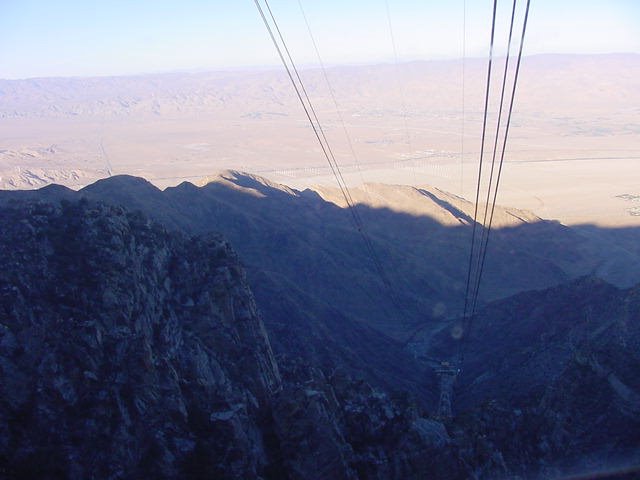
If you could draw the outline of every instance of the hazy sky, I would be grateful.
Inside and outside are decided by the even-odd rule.
[[[252,0],[0,0],[0,78],[21,78],[38,76],[105,75],[250,66],[276,65],[278,60]],[[525,53],[581,53],[640,52],[640,0],[532,0]],[[492,0],[387,0],[400,59],[456,58],[462,55],[463,15],[466,20],[466,55],[471,56],[487,55]],[[325,63],[393,61],[385,0],[301,0]],[[271,4],[296,61],[302,64],[316,62],[297,0],[271,0]],[[500,0],[499,29],[499,44],[506,44],[506,24],[511,6],[511,0]],[[518,0],[523,8],[526,1]]]

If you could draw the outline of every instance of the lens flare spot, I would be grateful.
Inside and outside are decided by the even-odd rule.
[[[451,333],[451,337],[457,340],[458,340],[462,337],[463,333],[463,329],[461,325],[456,325],[452,328]]]

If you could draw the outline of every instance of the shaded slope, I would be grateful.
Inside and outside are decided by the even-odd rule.
[[[461,389],[459,401],[461,405],[475,404],[493,398],[500,398],[515,402],[539,392],[559,376],[581,348],[590,348],[611,334],[610,330],[633,321],[626,306],[626,294],[613,286],[593,277],[586,277],[575,282],[540,291],[524,292],[504,300],[491,303],[475,316],[472,326],[471,336],[467,345],[464,370],[458,381]],[[449,334],[449,329],[445,329],[431,342],[430,349],[433,354],[453,351],[456,342]],[[629,331],[630,339],[634,338],[634,331]]]
[[[275,201],[256,204],[256,198],[232,186],[211,185],[200,189],[187,183],[163,193],[144,180],[126,176],[119,176],[97,182],[75,195],[141,210],[164,225],[192,233],[223,232],[226,237],[241,244],[243,260],[247,267],[250,282],[257,293],[257,300],[264,315],[265,324],[272,337],[278,354],[302,358],[309,362],[331,369],[339,367],[356,376],[365,378],[374,385],[387,389],[414,391],[427,406],[433,403],[436,380],[431,372],[416,363],[400,344],[360,322],[347,312],[342,312],[328,299],[308,286],[324,281],[331,285],[330,273],[340,273],[346,265],[335,263],[332,272],[327,272],[324,259],[311,256],[312,263],[305,262],[314,246],[322,248],[322,243],[331,240],[312,232],[303,231],[310,221],[301,221],[293,212],[308,215],[307,210],[294,207],[283,211],[290,193],[273,187]],[[287,224],[273,226],[274,220],[280,214],[289,219],[289,225],[298,225],[293,233],[286,229]],[[371,298],[363,285],[359,285],[361,298],[358,302],[371,302]],[[283,253],[293,260],[286,265],[288,276],[280,271],[286,262]],[[296,264],[307,268],[308,278],[301,276]],[[13,192],[6,192],[5,201],[13,197]],[[326,273],[321,278],[315,277],[315,272],[322,272]],[[286,250],[288,245],[298,245],[297,249]],[[268,208],[272,208],[271,215],[262,215]],[[297,238],[311,239],[302,244]],[[343,220],[347,232],[350,225]],[[365,275],[361,284],[368,284]],[[330,258],[331,248],[324,258]],[[345,295],[336,288],[336,294]]]
[[[121,207],[93,206],[85,202],[68,202],[57,208],[43,202],[0,209],[4,224],[0,237],[0,389],[0,471],[9,478],[119,478],[123,477],[192,478],[205,472],[218,478],[255,478],[268,461],[258,420],[272,392],[281,387],[281,378],[264,329],[236,256],[222,237],[191,238],[168,232],[140,215],[125,212]]]
[[[468,477],[442,424],[424,416],[426,412],[404,395],[392,396],[346,374],[346,368],[326,368],[327,373],[298,359],[275,359],[235,254],[220,236],[189,237],[167,230],[138,213],[81,200],[56,206],[42,202],[18,202],[0,209],[6,227],[0,233],[0,263],[7,268],[0,271],[0,474],[4,478],[151,478],[290,479],[420,479],[426,471],[444,478]],[[356,332],[347,340],[370,344]],[[342,346],[326,345],[340,359]],[[386,361],[395,361],[384,351],[377,353]]]
[[[343,210],[310,191],[297,192],[236,173],[199,189],[187,183],[163,193],[135,179],[112,179],[80,193],[91,198],[107,197],[146,210],[163,222],[193,232],[222,231],[242,246],[244,258],[278,358],[288,366],[295,365],[299,356],[311,372],[319,365],[325,374],[292,376],[297,389],[284,393],[275,409],[282,429],[301,437],[316,421],[331,428],[315,430],[315,442],[332,441],[345,460],[334,467],[348,478],[353,465],[347,444],[358,445],[359,433],[345,434],[351,427],[357,433],[361,417],[351,409],[351,384],[338,388],[336,382],[345,370],[386,389],[405,389],[419,394],[429,405],[434,393],[434,378],[402,351],[400,345],[371,326],[395,334],[403,325],[388,311],[375,277],[363,265],[367,260]],[[458,385],[457,406],[467,412],[448,427],[465,465],[486,479],[511,474],[534,475],[553,478],[570,471],[579,461],[593,469],[608,468],[616,462],[638,459],[638,392],[640,303],[637,288],[622,290],[590,277],[565,285],[523,293],[488,305],[480,312],[468,354],[468,362]],[[413,295],[428,312],[438,313],[434,299],[449,298],[448,283],[456,270],[456,256],[441,254],[456,248],[456,236],[469,227],[444,227],[435,221],[390,210],[359,208],[371,226],[372,237],[388,261],[407,258],[390,269],[408,306]],[[501,292],[544,280],[554,283],[598,262],[588,254],[599,251],[572,230],[549,221],[496,230],[497,251],[491,288]],[[448,322],[433,315],[424,333],[434,357],[445,358],[455,350],[445,329],[433,338],[429,336]],[[399,420],[402,428],[414,431],[423,421],[404,412]],[[376,413],[366,409],[367,435],[376,436]],[[368,458],[364,470],[379,460],[365,443],[358,454]],[[444,214],[457,217],[451,199],[444,198]],[[398,446],[385,445],[387,462],[396,457]],[[360,400],[369,404],[380,395],[373,390]],[[282,449],[295,453],[295,444],[284,438]],[[312,470],[311,456],[298,459]],[[506,284],[518,274],[522,276],[516,286]],[[388,427],[395,425],[394,416],[383,423]],[[549,257],[540,264],[539,255]],[[108,182],[120,185],[112,190]]]
[[[395,308],[345,210],[311,190],[295,191],[254,176],[229,171],[202,188],[187,183],[161,191],[141,179],[123,176],[103,180],[80,191],[77,195],[120,204],[143,211],[165,225],[191,233],[222,232],[240,253],[269,331],[275,333],[273,340],[279,353],[325,362],[339,351],[344,364],[378,384],[391,381],[399,388],[411,383],[418,391],[427,377],[422,368],[402,352],[400,344],[389,341],[388,336],[403,341],[419,326],[429,332],[439,329],[445,318],[457,315],[461,311],[471,226],[465,224],[471,208],[469,202],[436,189],[373,185],[355,195],[377,195],[376,209],[360,203],[358,208],[401,305],[401,311]],[[573,230],[554,222],[539,221],[525,212],[500,209],[504,228],[494,229],[480,298],[484,301],[535,288],[543,288],[595,270],[606,255],[606,244],[596,246]],[[378,350],[388,352],[396,365],[407,365],[400,377],[389,363],[373,356],[363,342],[351,346],[345,339],[353,336],[363,338]],[[6,191],[0,198],[12,198]],[[283,295],[282,285],[290,286]],[[631,250],[627,259],[636,258]]]
[[[640,300],[637,287],[623,291],[594,277],[586,277],[571,283],[541,291],[525,292],[508,299],[490,304],[476,316],[468,346],[464,372],[460,378],[461,390],[460,401],[463,405],[493,398],[509,399],[515,402],[539,392],[562,375],[572,362],[584,363],[593,353],[606,355],[609,367],[622,374],[623,381],[640,392],[640,383],[637,377],[631,374],[635,365],[640,367]],[[436,345],[447,350],[446,330]]]
[[[623,472],[640,461],[640,352],[640,285],[623,291],[593,277],[586,277],[569,284],[540,291],[527,292],[490,304],[477,315],[466,352],[464,368],[458,379],[455,402],[462,415],[455,422],[465,433],[485,438],[486,448],[499,450],[512,471],[549,478],[558,478],[564,475],[591,475],[595,472]],[[444,354],[453,348],[448,329],[431,339],[429,350],[432,355]]]
[[[219,235],[191,237],[167,230],[137,212],[81,200],[54,205],[42,202],[16,202],[10,207],[0,207],[0,217],[7,222],[0,234],[0,474],[4,478],[99,478],[342,479],[419,479],[427,472],[462,479],[467,475],[442,424],[426,417],[425,411],[402,394],[392,396],[348,375],[350,357],[336,341],[318,355],[332,355],[343,367],[316,361],[327,372],[298,358],[275,358],[235,254]],[[316,318],[308,317],[299,305],[293,306],[301,330],[317,331]],[[356,331],[349,333],[368,348],[393,347],[391,340],[385,345]],[[402,361],[381,350],[380,359],[401,365],[396,371],[402,375]],[[308,348],[321,346],[302,337]],[[336,315],[335,322],[347,320]]]
[[[301,291],[296,285],[277,275],[260,274],[255,280],[255,296],[262,299],[261,309],[269,313],[270,320],[266,323],[274,350],[282,361],[298,358],[306,363],[320,367],[325,372],[341,371],[364,379],[387,392],[408,392],[423,404],[433,409],[437,396],[437,381],[433,372],[415,361],[398,343],[361,323],[355,322],[333,307]]]

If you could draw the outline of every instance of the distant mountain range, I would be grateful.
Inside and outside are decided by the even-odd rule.
[[[0,80],[0,113],[4,133],[0,143],[0,189],[38,188],[53,183],[79,188],[116,173],[142,176],[159,187],[174,186],[184,180],[196,181],[223,169],[249,171],[284,183],[296,181],[306,185],[333,180],[284,70],[240,71],[160,74],[118,77]],[[506,161],[512,163],[510,182],[505,184],[503,202],[536,210],[539,215],[574,223],[607,221],[607,225],[635,224],[628,211],[636,202],[611,199],[621,195],[637,196],[636,184],[626,181],[637,164],[640,129],[638,121],[640,54],[612,54],[608,55],[543,55],[524,58]],[[438,185],[471,198],[471,172],[478,157],[481,132],[486,59],[467,59],[464,66],[456,60],[332,67],[327,70],[339,108],[335,104],[320,68],[302,69],[301,74],[338,161],[355,185],[360,166],[368,181]],[[527,163],[561,160],[561,165],[537,164]],[[551,170],[554,189],[546,189]],[[388,180],[388,173],[402,177],[398,180]],[[464,112],[462,106],[462,83],[465,87]],[[491,117],[498,106],[491,104]],[[416,167],[417,179],[409,170]],[[459,161],[465,162],[463,176]],[[278,140],[286,138],[286,148]]]

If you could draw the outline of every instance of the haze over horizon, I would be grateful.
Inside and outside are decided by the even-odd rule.
[[[217,1],[206,4],[193,0],[184,1],[178,5],[167,1],[115,2],[99,5],[70,0],[55,3],[34,0],[4,2],[0,19],[0,53],[3,57],[0,79],[82,76],[111,76],[191,70],[206,70],[258,66],[278,66],[278,59],[252,1],[230,3]],[[323,2],[300,2],[279,0],[270,4],[299,64],[316,65],[317,60],[300,5],[304,11],[324,62],[330,64],[375,63],[401,61],[487,56],[492,2],[418,2],[410,0],[367,2],[360,0],[343,3],[334,0]],[[559,6],[551,0],[540,0],[533,3],[524,55],[547,53],[640,53],[640,37],[637,33],[640,19],[640,4],[629,0],[617,0],[608,2],[571,0]],[[506,34],[511,6],[507,2],[500,5],[497,16],[496,37]],[[523,5],[519,4],[516,17],[523,17]],[[496,53],[501,54],[505,48],[497,44]]]

